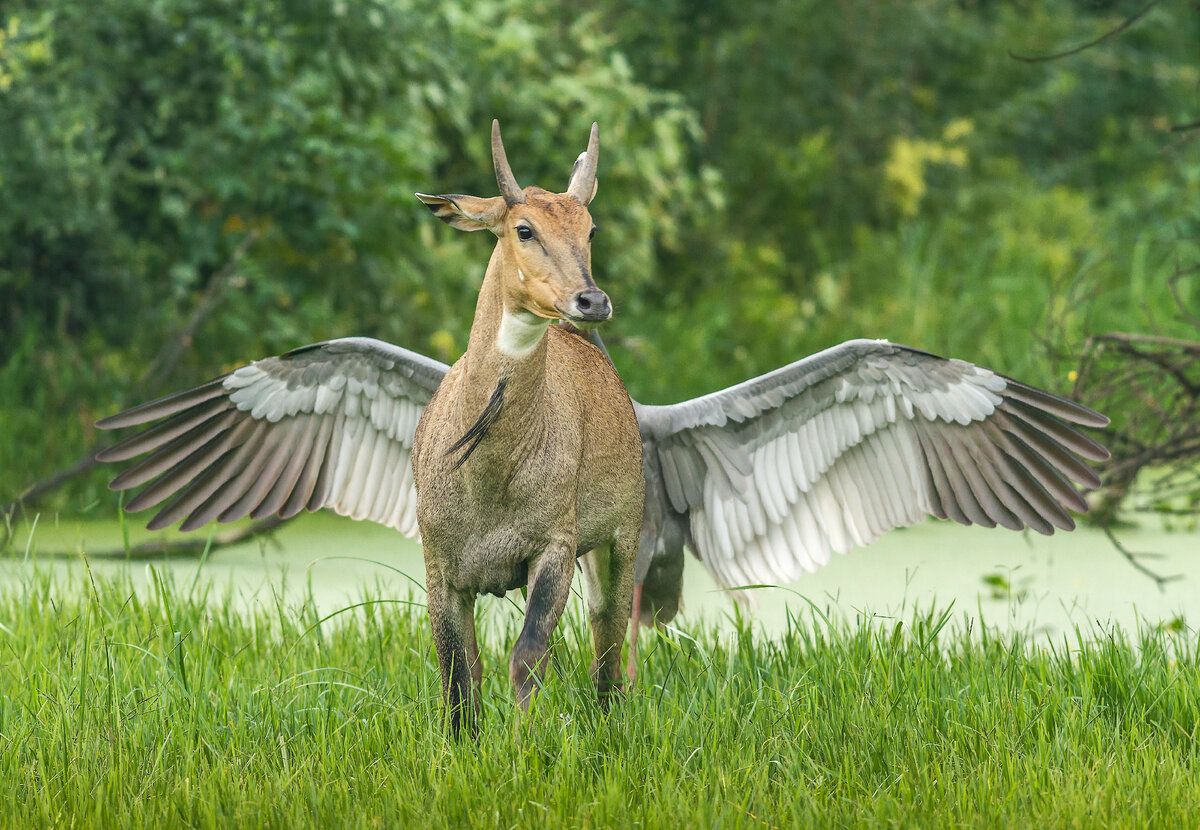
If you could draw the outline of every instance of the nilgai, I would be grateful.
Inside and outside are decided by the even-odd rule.
[[[379,341],[357,338],[329,341],[255,363],[197,388],[134,408],[99,423],[105,429],[166,421],[103,452],[103,460],[120,461],[149,452],[149,456],[114,479],[114,489],[130,488],[159,477],[127,505],[136,511],[175,497],[149,524],[153,529],[183,519],[183,529],[244,516],[284,515],[327,506],[343,514],[382,522],[411,535],[419,527],[425,553],[429,610],[451,728],[476,727],[481,676],[473,612],[476,596],[529,586],[524,624],[508,667],[518,702],[527,708],[545,663],[549,638],[565,607],[577,561],[583,563],[595,649],[594,677],[602,706],[622,683],[620,648],[631,614],[631,598],[643,503],[641,443],[631,401],[611,364],[598,348],[550,322],[599,323],[612,317],[612,305],[592,277],[590,245],[595,229],[587,207],[595,193],[599,135],[595,124],[563,194],[518,185],[508,164],[497,121],[492,124],[492,155],[501,197],[416,194],[436,216],[459,230],[490,230],[498,238],[483,280],[466,352],[452,368]]]
[[[1095,488],[1100,481],[1082,459],[1105,460],[1108,452],[1076,427],[1104,427],[1109,421],[1100,413],[977,366],[884,341],[852,340],[722,391],[670,406],[634,405],[643,446],[645,502],[635,573],[633,618],[645,623],[669,621],[679,610],[685,547],[691,549],[722,586],[787,582],[828,562],[832,554],[868,544],[888,530],[935,516],[967,524],[1027,528],[1046,534],[1075,527],[1069,512],[1088,508],[1074,484]],[[120,461],[151,450],[155,454],[114,481],[115,488],[133,487],[161,474],[162,478],[129,502],[132,509],[151,506],[187,486],[182,497],[150,523],[157,528],[186,517],[185,529],[215,518],[285,515],[324,506],[415,534],[413,482],[407,452],[420,411],[448,371],[437,361],[376,341],[349,339],[324,343],[256,363],[209,384],[102,422],[106,426],[131,426],[170,416],[164,424],[111,449],[105,457]],[[344,420],[331,440],[331,426],[311,413],[376,411],[387,438],[372,438],[369,455],[339,462]],[[491,335],[478,334],[517,352],[545,341],[576,352],[557,327],[526,317],[503,320]],[[462,451],[491,442],[487,420],[461,432]],[[432,198],[430,207],[461,227],[472,226],[446,203]],[[499,380],[476,387],[473,394],[491,401]],[[214,454],[183,460],[205,446]],[[630,647],[630,674],[635,661],[635,638]],[[305,398],[280,393],[290,387]],[[515,184],[501,187],[516,196]]]

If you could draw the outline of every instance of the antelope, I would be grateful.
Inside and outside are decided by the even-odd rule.
[[[475,596],[529,585],[525,621],[510,658],[509,674],[518,702],[527,708],[546,658],[548,639],[564,609],[577,560],[583,562],[596,655],[594,676],[602,706],[621,684],[620,649],[629,616],[643,502],[640,435],[629,396],[609,361],[597,347],[549,323],[560,319],[583,325],[605,322],[612,316],[612,303],[591,277],[590,242],[596,230],[587,208],[596,191],[599,128],[593,123],[587,149],[578,159],[565,194],[556,194],[534,187],[520,188],[509,166],[496,120],[492,125],[492,154],[500,197],[417,194],[436,217],[461,230],[490,230],[498,239],[482,283],[466,353],[450,370],[427,405],[416,432],[412,458],[417,496],[417,518],[425,550],[430,613],[448,707],[456,726],[478,699],[480,668],[473,613]]]
[[[477,731],[481,669],[473,613],[476,596],[528,587],[525,621],[510,658],[509,671],[517,702],[527,710],[545,667],[549,638],[564,610],[577,562],[582,564],[595,649],[594,680],[602,707],[622,688],[621,647],[631,615],[632,583],[643,509],[642,444],[630,397],[603,351],[551,322],[596,326],[612,317],[612,303],[592,277],[590,243],[596,230],[587,207],[597,192],[598,127],[593,123],[586,151],[575,162],[565,194],[518,185],[507,160],[498,122],[493,120],[491,146],[499,197],[415,194],[435,216],[461,231],[491,230],[497,241],[482,281],[466,352],[452,367],[375,339],[347,338],[319,343],[250,364],[205,384],[125,411],[97,423],[104,429],[163,422],[100,453],[101,461],[123,461],[146,455],[110,482],[117,491],[153,482],[128,502],[128,510],[141,510],[172,499],[148,524],[155,529],[182,520],[181,530],[246,516],[289,515],[322,507],[387,525],[423,540],[430,617],[451,731]]]
[[[101,461],[143,459],[112,480],[114,490],[145,486],[126,506],[137,511],[173,499],[148,524],[155,529],[182,520],[181,530],[242,517],[289,516],[323,507],[424,537],[431,617],[451,725],[475,727],[481,669],[471,614],[476,595],[530,585],[526,619],[508,666],[518,702],[527,707],[545,662],[547,638],[563,610],[574,561],[583,562],[596,652],[595,679],[602,704],[621,684],[619,653],[626,614],[631,617],[628,678],[635,676],[638,625],[668,622],[680,610],[685,549],[690,549],[723,587],[791,581],[888,532],[933,516],[958,522],[1050,533],[1075,527],[1069,511],[1087,511],[1083,490],[1100,484],[1085,460],[1103,461],[1108,451],[1078,429],[1108,425],[1103,414],[977,365],[881,340],[850,340],[719,392],[667,406],[632,405],[595,331],[576,331],[609,318],[612,304],[591,278],[589,240],[594,230],[586,207],[595,193],[598,140],[595,126],[564,195],[516,185],[495,121],[491,146],[500,197],[417,195],[435,215],[460,230],[491,230],[498,239],[480,291],[467,352],[452,368],[406,349],[363,337],[325,341],[251,364],[197,387],[100,421],[105,429],[162,422],[101,452]]]

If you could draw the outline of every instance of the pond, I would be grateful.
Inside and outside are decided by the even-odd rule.
[[[812,607],[850,621],[860,614],[908,618],[915,610],[952,605],[957,623],[1032,630],[1052,638],[1113,623],[1125,628],[1181,622],[1194,629],[1200,618],[1200,532],[1154,529],[1148,526],[1120,532],[1127,548],[1161,555],[1147,562],[1157,573],[1181,576],[1161,589],[1119,555],[1102,532],[1088,528],[1049,537],[934,522],[890,533],[869,548],[834,557],[830,565],[790,586],[749,591],[752,617],[769,634],[783,630],[789,613],[808,616]],[[214,551],[204,563],[193,557],[141,560],[88,556],[86,566],[100,574],[126,571],[141,590],[150,584],[149,564],[183,584],[209,587],[214,598],[229,594],[239,606],[301,601],[309,590],[321,613],[330,613],[371,595],[420,598],[425,571],[419,546],[388,529],[324,514],[301,517],[279,530],[271,541],[261,539]],[[122,530],[116,521],[41,518],[36,528],[17,527],[10,558],[0,560],[0,581],[7,585],[47,570],[65,585],[84,586],[85,553],[122,548]],[[732,626],[732,599],[718,589],[701,565],[690,556],[686,571],[685,610],[679,621],[683,628],[704,621],[720,626]],[[516,602],[488,597],[480,599],[486,613],[503,617],[517,613],[519,594]],[[152,534],[131,523],[131,539],[170,538],[174,531]]]

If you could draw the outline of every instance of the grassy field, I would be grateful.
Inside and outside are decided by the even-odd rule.
[[[645,635],[640,685],[608,716],[594,707],[586,674],[591,642],[578,619],[563,627],[546,687],[530,716],[517,716],[510,699],[503,652],[485,653],[485,727],[477,745],[450,741],[440,729],[437,673],[421,599],[376,598],[321,621],[308,603],[280,604],[247,614],[200,587],[154,580],[155,590],[136,593],[127,577],[98,577],[67,584],[42,574],[0,593],[0,774],[1,824],[12,826],[678,827],[683,826],[1195,826],[1200,812],[1200,665],[1194,635],[1162,631],[1092,634],[1051,649],[1033,647],[1026,637],[954,630],[949,613],[840,626],[800,617],[781,639],[759,637],[750,629]]]

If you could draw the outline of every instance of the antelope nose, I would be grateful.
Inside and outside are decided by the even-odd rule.
[[[572,306],[580,318],[587,321],[603,321],[609,319],[613,313],[610,301],[607,295],[599,289],[591,288],[577,293],[573,299]]]

